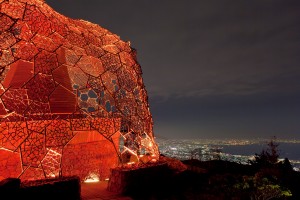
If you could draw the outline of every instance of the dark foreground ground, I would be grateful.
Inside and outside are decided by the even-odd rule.
[[[106,191],[107,183],[87,184],[80,182],[78,177],[66,177],[55,180],[48,180],[20,183],[18,179],[13,180],[4,186],[0,187],[0,199],[27,199],[80,200],[101,200],[105,199],[126,200],[134,199],[139,200],[175,200],[179,199],[204,200],[252,200],[283,199],[300,200],[300,173],[293,171],[288,161],[271,165],[244,165],[227,161],[217,160],[202,162],[198,160],[189,160],[181,162],[177,160],[168,158],[163,158],[164,163],[160,165],[136,169],[122,170],[124,183],[122,189],[122,194],[112,191]]]
[[[300,173],[292,170],[291,166],[281,163],[277,165],[268,166],[244,165],[227,161],[215,160],[202,162],[198,160],[188,160],[183,162],[189,169],[180,172],[176,171],[176,166],[169,167],[169,170],[165,170],[157,180],[149,181],[142,183],[142,180],[132,188],[125,193],[135,199],[183,199],[202,199],[221,200],[226,199],[243,200],[258,199],[262,200],[269,199],[300,199]]]

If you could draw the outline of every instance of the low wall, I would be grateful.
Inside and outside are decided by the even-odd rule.
[[[156,188],[163,187],[163,185],[169,181],[172,174],[172,170],[168,166],[166,163],[162,164],[134,169],[121,168],[111,169],[111,176],[108,185],[108,190],[112,192],[123,194],[127,194],[148,193],[152,190],[155,190]]]
[[[79,177],[74,176],[72,177],[67,177],[56,179],[52,179],[33,181],[25,181],[21,183],[20,179],[12,178],[5,179],[0,182],[0,200],[15,200],[19,199],[42,200],[40,199],[47,200],[81,200],[81,190],[80,181]]]

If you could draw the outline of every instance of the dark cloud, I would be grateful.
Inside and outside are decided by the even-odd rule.
[[[204,97],[200,99],[192,98],[183,98],[176,100],[172,100],[162,103],[156,103],[152,104],[152,110],[156,120],[155,132],[158,136],[186,138],[194,137],[205,138],[228,138],[232,137],[239,138],[269,138],[274,135],[285,138],[299,138],[299,134],[300,106],[298,102],[300,101],[300,95],[288,94],[277,96],[268,94],[258,95],[237,96],[225,95],[221,97]]]
[[[48,0],[47,2],[58,11],[72,18],[81,18],[98,24],[121,36],[122,40],[130,40],[133,47],[138,50],[138,58],[143,68],[145,84],[150,97],[151,109],[154,115],[156,134],[161,135],[176,135],[182,137],[227,137],[238,136],[242,137],[251,136],[268,136],[274,134],[297,137],[300,127],[297,123],[300,119],[299,108],[300,78],[300,1],[294,0],[253,0],[249,1],[231,0],[226,1],[172,0],[151,1],[147,0],[125,0],[121,1],[113,0],[106,1],[96,0],[85,1],[81,0]]]

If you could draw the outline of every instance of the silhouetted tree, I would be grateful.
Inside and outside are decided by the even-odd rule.
[[[254,161],[250,161],[251,164],[256,165],[260,167],[267,167],[276,164],[278,161],[279,155],[279,151],[278,147],[279,145],[276,141],[276,137],[273,137],[267,144],[267,148],[262,150],[260,154],[255,154],[255,158]]]
[[[288,172],[293,171],[293,168],[288,158],[285,158],[283,162],[282,166],[285,172]]]

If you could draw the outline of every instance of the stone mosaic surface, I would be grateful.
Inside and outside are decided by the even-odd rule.
[[[130,47],[129,42],[122,41],[118,36],[99,26],[83,20],[74,20],[66,17],[56,12],[43,1],[35,0],[0,0],[0,148],[0,180],[7,177],[19,177],[23,179],[33,179],[57,177],[66,174],[78,175],[83,179],[88,176],[89,171],[106,174],[110,167],[132,160],[138,162],[140,156],[146,154],[151,155],[155,158],[158,154],[157,146],[153,140],[152,119],[148,104],[147,93],[143,84],[141,68],[136,59],[136,51]],[[78,164],[89,162],[90,166]],[[103,156],[107,160],[107,164],[103,163]],[[95,136],[95,131],[100,137]]]

